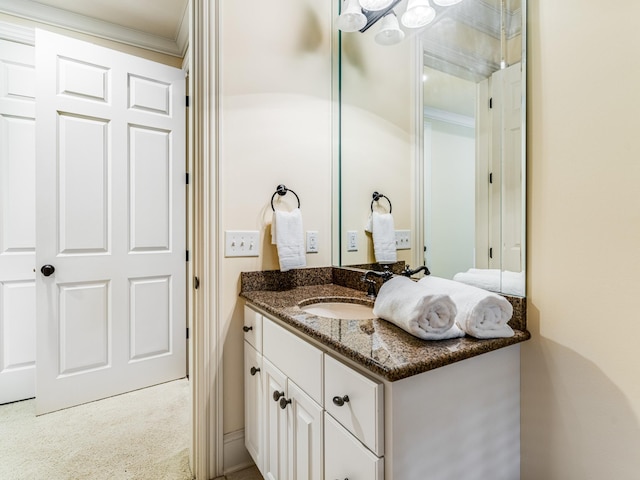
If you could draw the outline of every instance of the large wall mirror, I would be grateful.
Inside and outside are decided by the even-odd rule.
[[[385,17],[362,32],[339,33],[339,153],[336,165],[336,232],[334,242],[334,263],[344,266],[375,263],[372,236],[365,232],[374,190],[385,195],[393,205],[394,228],[408,235],[396,257],[414,267],[425,263],[434,275],[474,284],[502,293],[525,296],[525,158],[526,0],[464,0],[445,7],[431,2],[436,17],[426,26],[414,30],[399,24],[405,38],[393,45],[380,45],[380,32]],[[391,2],[398,20],[408,8],[406,0]],[[389,201],[373,202],[373,209],[388,213]]]

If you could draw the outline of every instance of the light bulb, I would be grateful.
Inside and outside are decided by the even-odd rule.
[[[367,21],[366,17],[362,12],[359,0],[345,0],[343,6],[343,10],[337,20],[337,28],[344,32],[354,32],[360,30],[365,26]]]
[[[380,30],[375,36],[375,40],[378,44],[385,45],[391,45],[399,43],[404,39],[405,34],[399,27],[397,17],[393,11],[383,17]]]
[[[435,10],[429,5],[428,0],[409,0],[406,12],[401,17],[402,24],[406,27],[411,28],[418,28],[423,27],[432,22],[436,15]]]

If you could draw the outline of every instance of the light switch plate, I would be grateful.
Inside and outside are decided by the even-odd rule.
[[[259,256],[259,231],[225,231],[225,257],[254,257]]]
[[[352,252],[353,252],[358,250],[357,245],[357,231],[348,231],[347,234],[347,251]]]
[[[306,253],[318,253],[318,231],[306,231]]]
[[[411,234],[410,230],[396,230],[395,232],[396,250],[405,250],[411,248]]]

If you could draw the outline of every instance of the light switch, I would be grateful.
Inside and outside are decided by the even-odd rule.
[[[318,231],[306,231],[306,253],[318,253]]]
[[[396,249],[401,250],[410,249],[411,247],[410,234],[410,230],[396,230],[395,233]]]
[[[225,231],[225,257],[252,257],[259,256],[259,231]]]
[[[358,250],[357,245],[357,231],[348,231],[347,234],[347,251],[351,252],[356,251]]]

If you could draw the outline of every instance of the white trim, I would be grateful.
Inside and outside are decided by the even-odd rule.
[[[193,472],[197,480],[207,480],[221,475],[223,458],[222,383],[222,355],[219,320],[218,241],[218,204],[216,196],[218,191],[217,118],[217,3],[209,0],[191,0],[190,17],[191,28],[190,41],[190,106],[189,110],[191,155],[193,159],[193,176],[194,243],[193,274],[200,278],[200,287],[195,294],[192,344],[193,374]]]
[[[189,27],[190,23],[189,18],[189,2],[187,2],[185,9],[175,41],[178,49],[181,53],[181,57],[186,57],[189,44]]]
[[[182,57],[185,51],[188,37],[188,24],[185,20],[188,7],[185,11],[179,33],[176,39],[155,35],[128,28],[109,22],[38,3],[31,0],[0,0],[0,12],[45,24],[63,28],[77,32],[86,34],[178,57]]]
[[[414,225],[412,235],[413,248],[411,261],[414,268],[425,264],[424,246],[425,246],[424,224],[425,220],[424,199],[425,192],[424,183],[424,115],[421,107],[424,103],[424,90],[422,78],[423,73],[422,58],[423,47],[420,37],[416,37],[412,46],[413,50],[412,55],[413,59],[411,67],[412,83],[412,93],[411,103],[414,107],[413,120],[414,151],[413,174],[414,179],[412,204],[414,205]]]
[[[424,108],[424,117],[439,121],[470,128],[475,128],[475,119],[472,117],[426,106]]]
[[[245,468],[252,466],[254,463],[245,447],[245,438],[244,429],[241,429],[224,435],[224,463],[224,474],[226,475]]]
[[[35,29],[31,27],[27,27],[6,22],[0,21],[0,39],[33,46],[35,45]]]

